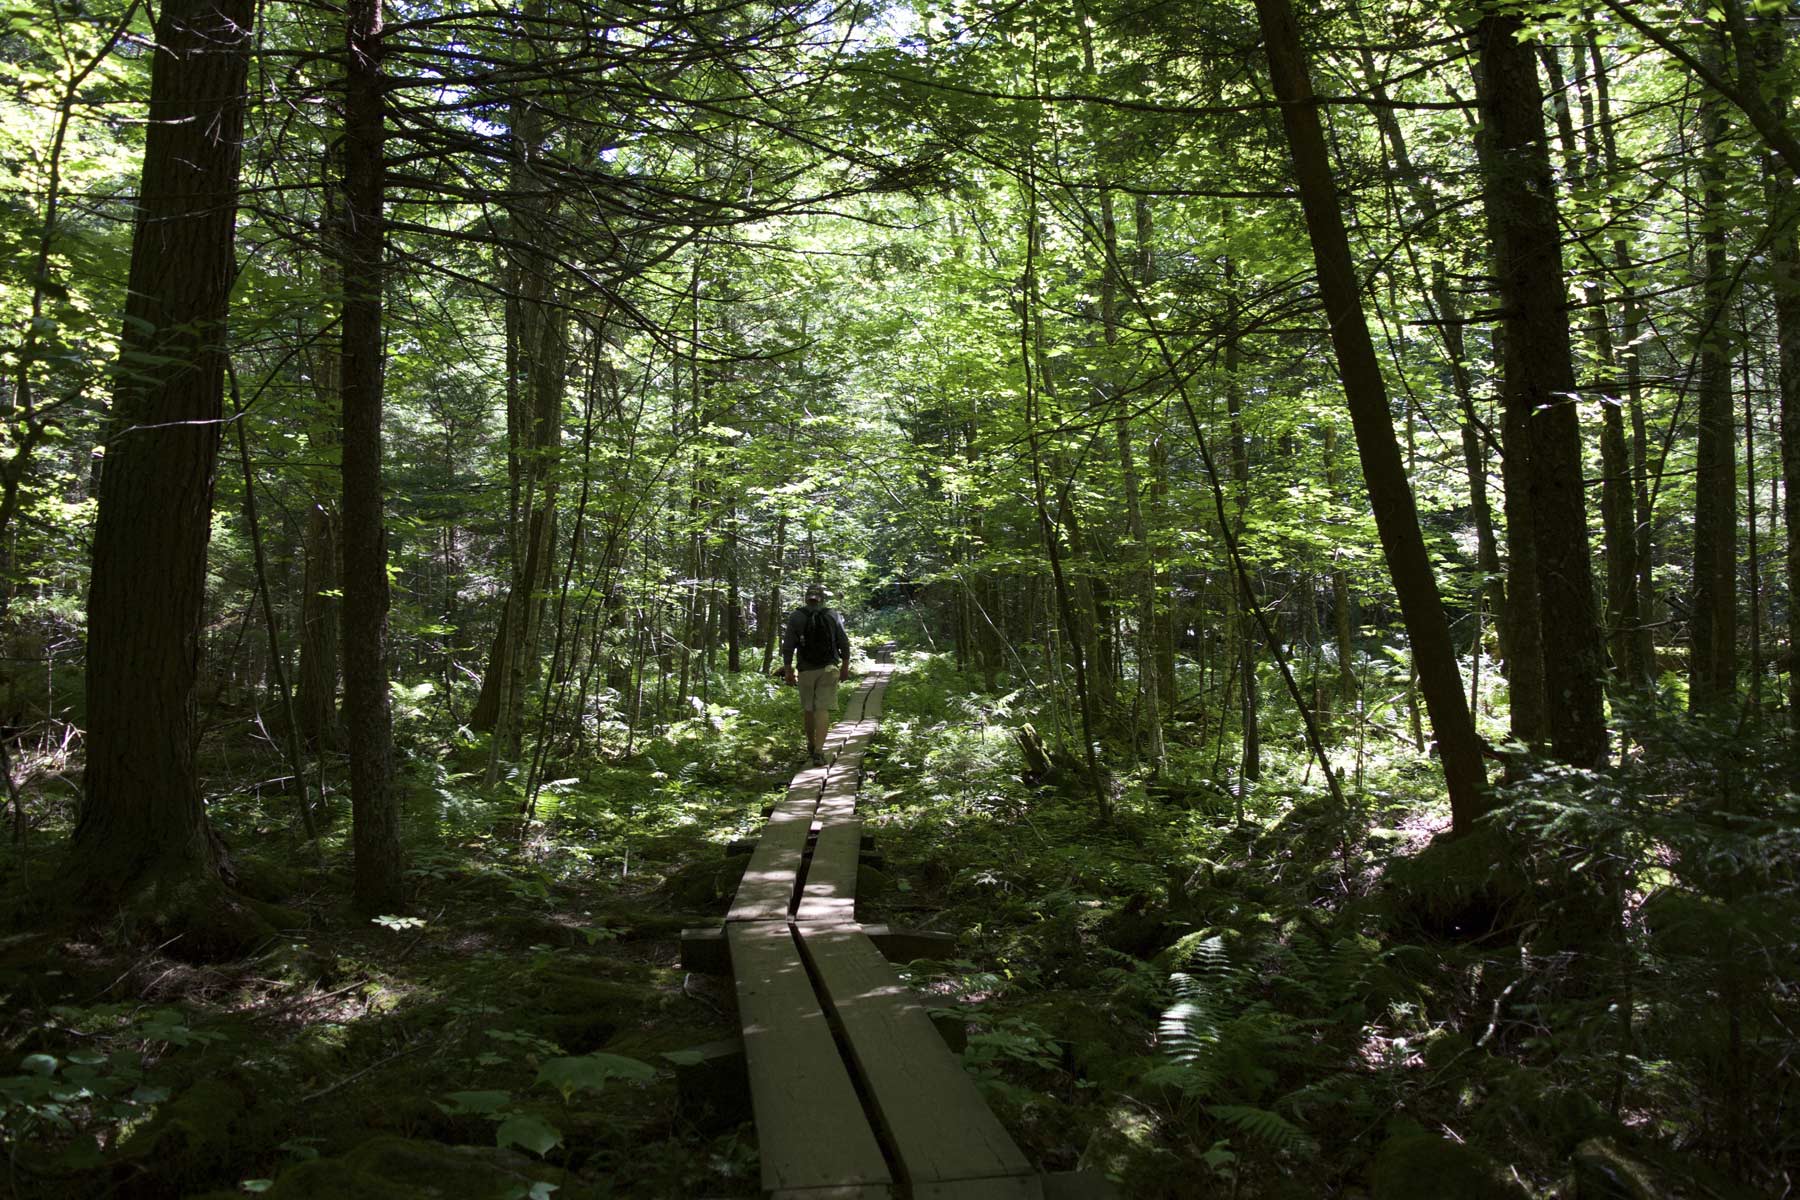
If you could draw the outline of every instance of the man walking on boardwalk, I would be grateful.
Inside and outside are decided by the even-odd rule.
[[[850,643],[839,616],[825,605],[824,585],[812,582],[804,591],[805,604],[787,617],[780,646],[785,680],[799,688],[803,719],[811,764],[818,767],[824,763],[823,747],[834,710],[838,681],[849,680]]]

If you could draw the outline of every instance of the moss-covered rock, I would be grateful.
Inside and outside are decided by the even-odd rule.
[[[1107,912],[1095,930],[1102,944],[1115,951],[1146,960],[1165,948],[1173,936],[1168,910],[1156,899],[1143,893],[1137,893],[1127,898],[1122,905]]]
[[[1462,1200],[1526,1200],[1528,1193],[1503,1175],[1499,1167],[1480,1151],[1421,1130],[1408,1130],[1388,1139],[1376,1155],[1370,1179],[1372,1200],[1443,1200],[1446,1196]]]
[[[544,945],[563,948],[578,948],[588,944],[588,939],[579,926],[560,922],[536,913],[522,912],[500,912],[481,920],[476,927],[491,934],[498,939],[521,947]]]
[[[1547,1077],[1545,1073],[1520,1066],[1507,1071],[1491,1092],[1481,1112],[1479,1133],[1496,1141],[1509,1138],[1544,1148],[1559,1159],[1573,1152],[1580,1143],[1598,1136],[1623,1135],[1624,1127],[1611,1117],[1587,1089]]]
[[[1667,1200],[1671,1193],[1663,1185],[1654,1169],[1624,1153],[1612,1138],[1594,1138],[1580,1144],[1573,1157],[1574,1177],[1573,1200]]]
[[[245,856],[235,859],[234,886],[245,896],[273,904],[286,900],[300,892],[299,874],[291,867],[262,858]]]
[[[307,913],[303,910],[246,896],[244,903],[264,922],[276,932],[291,932],[305,929],[310,923]]]
[[[276,928],[259,910],[258,905],[213,878],[166,875],[133,896],[118,912],[120,927],[129,935],[155,943],[170,957],[189,963],[215,963],[242,959],[275,936]]]
[[[1618,1136],[1592,1138],[1582,1143],[1571,1157],[1571,1171],[1559,1193],[1568,1200],[1761,1200],[1769,1194],[1765,1189],[1735,1178],[1692,1154],[1666,1148],[1652,1142],[1633,1141],[1621,1132]]]
[[[893,881],[890,875],[881,870],[864,864],[858,871],[856,893],[858,900],[876,900],[887,895],[893,891]]]
[[[120,1149],[117,1161],[121,1197],[146,1199],[187,1195],[228,1178],[240,1161],[245,1146],[258,1144],[270,1124],[266,1112],[252,1104],[253,1090],[221,1077],[200,1079],[160,1108],[152,1120],[129,1136]]]
[[[720,912],[736,890],[748,863],[748,856],[736,855],[710,862],[702,861],[689,864],[669,874],[664,880],[659,890],[672,906],[689,911],[706,912]]]
[[[521,992],[537,1013],[536,1027],[570,1054],[580,1055],[603,1047],[620,1029],[643,1020],[652,1009],[660,1008],[665,998],[653,981],[646,979],[599,979],[576,968],[556,964],[531,973],[521,985]]]
[[[21,1008],[58,1003],[77,989],[77,977],[62,967],[69,962],[58,936],[50,931],[12,935],[0,940],[0,994],[10,995],[12,1004]],[[58,964],[47,969],[47,964]]]
[[[549,1185],[536,1193],[571,1200],[586,1193],[572,1185],[564,1172],[510,1150],[491,1147],[455,1146],[383,1136],[366,1141],[344,1156],[302,1163],[282,1173],[265,1195],[273,1200],[514,1200],[533,1195],[536,1184]]]
[[[1531,892],[1531,882],[1519,864],[1518,849],[1502,828],[1485,824],[1459,838],[1438,837],[1416,855],[1393,862],[1384,881],[1396,916],[1428,937],[1459,941],[1475,941],[1510,930]]]
[[[328,987],[342,978],[342,966],[336,955],[328,948],[316,947],[291,939],[280,939],[257,960],[258,969],[266,975],[299,986],[314,985]]]

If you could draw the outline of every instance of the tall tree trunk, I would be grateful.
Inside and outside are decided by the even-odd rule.
[[[1134,545],[1133,586],[1137,595],[1135,652],[1138,696],[1142,707],[1142,727],[1147,758],[1153,775],[1162,773],[1166,758],[1155,650],[1156,605],[1154,583],[1154,559],[1143,514],[1141,483],[1134,452],[1132,423],[1126,402],[1110,395],[1105,398],[1118,404],[1114,421],[1129,535]],[[1121,268],[1115,207],[1111,191],[1101,191],[1103,252],[1101,308],[1104,340],[1110,352],[1118,340],[1118,292]],[[1111,379],[1112,364],[1109,359],[1107,379]]]
[[[1151,652],[1160,710],[1172,714],[1178,699],[1174,643],[1176,601],[1171,570],[1166,566],[1152,567],[1153,594],[1161,600],[1155,605]],[[1165,421],[1156,421],[1148,450],[1149,468],[1148,493],[1149,527],[1160,531],[1169,527],[1169,476]],[[1135,275],[1140,293],[1147,301],[1156,282],[1156,261],[1154,245],[1154,214],[1147,197],[1139,195],[1134,204]]]
[[[88,610],[87,679],[87,759],[77,823],[65,869],[65,889],[85,904],[110,907],[153,880],[216,876],[223,856],[209,830],[195,772],[195,695],[223,397],[226,321],[234,273],[234,236],[252,8],[247,0],[171,0],[160,8],[151,69],[151,91],[116,388],[98,499]]]
[[[354,903],[363,913],[398,912],[403,903],[397,800],[391,786],[391,719],[386,639],[389,594],[382,483],[382,310],[384,215],[383,23],[380,0],[349,0],[347,15],[347,87],[344,131],[346,182],[345,292],[342,337],[344,598],[342,608],[344,663],[344,713],[347,727],[353,817]]]
[[[726,557],[726,601],[725,612],[727,655],[727,670],[734,675],[742,670],[741,651],[743,608],[739,571],[739,514],[735,504],[728,516],[725,551]]]
[[[1415,272],[1428,278],[1428,291],[1462,418],[1460,436],[1470,495],[1471,515],[1477,537],[1477,559],[1484,577],[1481,591],[1488,612],[1494,617],[1502,661],[1507,660],[1506,590],[1488,489],[1487,465],[1481,425],[1476,411],[1474,381],[1469,367],[1462,307],[1441,260],[1434,258],[1428,272],[1419,271],[1415,258]],[[1376,115],[1423,232],[1436,230],[1438,202],[1412,160],[1402,127],[1392,107],[1378,107]],[[1381,85],[1373,54],[1364,50],[1363,61],[1377,103],[1386,103],[1386,89]]]
[[[1635,660],[1635,634],[1638,626],[1636,540],[1633,524],[1630,467],[1614,347],[1603,279],[1608,265],[1586,239],[1579,240],[1592,271],[1586,287],[1588,334],[1593,353],[1589,389],[1599,401],[1602,415],[1601,448],[1602,473],[1600,501],[1606,577],[1606,627],[1615,681],[1626,687],[1636,687],[1641,675]],[[1599,180],[1601,168],[1600,139],[1592,134],[1596,116],[1591,92],[1583,90],[1580,100],[1589,136],[1585,155],[1578,141],[1559,51],[1553,44],[1538,47],[1552,91],[1559,140],[1562,146],[1565,178],[1572,190]]]
[[[1241,350],[1234,263],[1228,255],[1222,263],[1225,289],[1224,364],[1227,410],[1230,421],[1230,471],[1233,491],[1235,536],[1241,544],[1249,502],[1249,479],[1248,444],[1242,418],[1242,391],[1239,370]],[[1245,781],[1261,780],[1259,689],[1257,674],[1258,651],[1255,642],[1254,596],[1250,592],[1248,571],[1234,574],[1231,592],[1234,632],[1242,677],[1240,683],[1242,738],[1241,774]]]
[[[1786,561],[1787,611],[1788,714],[1791,727],[1800,731],[1800,192],[1790,177],[1772,159],[1765,167],[1765,186],[1771,224],[1775,232],[1769,257],[1776,277],[1774,296],[1778,366],[1780,449]]]
[[[1354,706],[1358,687],[1355,669],[1355,650],[1353,637],[1354,617],[1347,572],[1334,551],[1331,579],[1337,666],[1337,695],[1340,711],[1348,713]],[[1325,460],[1327,488],[1335,502],[1339,497],[1341,485],[1338,458],[1337,431],[1333,425],[1325,424],[1323,435],[1323,453]]]
[[[771,672],[782,625],[781,588],[786,550],[787,513],[778,513],[773,556],[769,566],[769,589],[767,594],[765,611],[760,623],[760,632],[763,646],[762,661],[762,673],[766,675]]]
[[[1488,805],[1482,747],[1466,704],[1453,641],[1418,520],[1416,505],[1395,438],[1385,384],[1369,333],[1312,88],[1290,0],[1257,0],[1257,8],[1318,272],[1319,282],[1379,535],[1398,598],[1445,771],[1455,832],[1465,834]]]
[[[541,175],[537,159],[548,136],[541,107],[523,99],[513,109],[511,191],[508,218],[522,248],[513,251],[506,273],[508,300],[508,437],[510,501],[508,526],[511,581],[491,660],[470,724],[494,730],[485,784],[494,785],[501,760],[517,758],[520,750],[525,701],[537,671],[545,602],[553,565],[563,407],[570,354],[569,314],[558,289],[554,263],[542,249],[559,202]],[[524,13],[529,18],[543,16],[544,0],[529,0]]]
[[[1594,766],[1608,755],[1604,712],[1604,652],[1595,606],[1583,487],[1580,432],[1559,228],[1536,63],[1520,37],[1524,24],[1518,16],[1488,14],[1481,19],[1474,34],[1479,63],[1477,90],[1482,120],[1476,151],[1485,177],[1488,224],[1493,245],[1505,343],[1504,402],[1509,433],[1522,429],[1524,442],[1508,442],[1509,493],[1516,474],[1526,488],[1540,615],[1547,743],[1557,760],[1581,766]],[[1511,461],[1521,447],[1527,452],[1522,471]],[[1509,604],[1519,607],[1519,587],[1509,588]]]
[[[310,494],[303,536],[302,593],[300,603],[299,657],[295,701],[301,732],[308,750],[342,749],[343,731],[338,721],[340,553],[337,497],[328,486],[320,486]],[[340,345],[321,339],[307,355],[318,414],[309,424],[317,446],[338,448],[342,381]],[[335,152],[327,154],[323,167],[329,182],[323,205],[322,232],[326,247],[323,275],[327,294],[342,293],[344,213],[336,178],[342,166]]]
[[[1060,546],[1061,536],[1051,514],[1046,494],[1038,429],[1040,381],[1047,381],[1042,356],[1045,350],[1038,304],[1036,267],[1039,239],[1035,163],[1030,165],[1025,183],[1025,274],[1019,333],[1026,402],[1026,418],[1031,456],[1033,492],[1040,533],[1052,571],[1055,605],[1074,670],[1083,754],[1089,786],[1096,803],[1097,817],[1109,823],[1112,816],[1111,798],[1100,775],[1095,748],[1095,728],[1087,653],[1079,637]]]
[[[1720,99],[1710,98],[1702,106],[1701,122],[1705,144],[1701,149],[1703,289],[1698,358],[1693,595],[1691,605],[1690,709],[1699,711],[1729,702],[1736,690],[1736,572],[1737,527],[1736,506],[1735,421],[1730,386],[1731,362],[1729,314],[1732,274],[1726,259],[1722,142],[1729,131]]]
[[[341,587],[336,502],[326,497],[315,496],[309,505],[304,535],[299,660],[295,702],[302,736],[308,750],[340,747],[343,735],[337,712],[339,591]]]
[[[1771,152],[1763,157],[1763,184],[1770,232],[1768,258],[1772,278],[1782,492],[1781,511],[1784,519],[1787,604],[1787,706],[1790,727],[1800,731],[1800,194],[1791,171]],[[1763,22],[1760,32],[1752,36],[1740,6],[1734,2],[1725,8],[1737,45],[1740,64],[1752,64],[1755,72],[1751,84],[1765,94],[1774,112],[1790,112],[1793,102],[1793,88],[1787,76],[1789,24],[1775,15]],[[1746,53],[1753,41],[1756,53]]]
[[[1623,421],[1630,420],[1630,510],[1635,542],[1631,557],[1635,573],[1634,595],[1631,605],[1637,616],[1637,625],[1631,632],[1630,658],[1641,686],[1649,686],[1655,678],[1652,514],[1649,489],[1648,447],[1643,410],[1642,377],[1639,343],[1644,317],[1634,281],[1634,266],[1629,243],[1623,235],[1614,238],[1612,249],[1612,274],[1621,287],[1621,343],[1616,353],[1624,369]],[[1619,178],[1620,164],[1610,98],[1609,75],[1598,33],[1590,29],[1586,42],[1590,60],[1603,167],[1608,181]]]

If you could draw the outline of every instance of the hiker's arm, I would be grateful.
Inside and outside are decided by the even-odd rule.
[[[834,614],[837,638],[840,656],[840,681],[847,681],[850,677],[851,647],[841,614]]]
[[[789,682],[793,682],[795,675],[793,665],[793,658],[796,650],[798,634],[795,614],[790,614],[784,624],[780,646],[784,676]]]

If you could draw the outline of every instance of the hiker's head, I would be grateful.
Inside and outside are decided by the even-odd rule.
[[[826,597],[825,589],[822,584],[814,583],[807,586],[804,595],[805,603],[814,604],[823,604]]]

